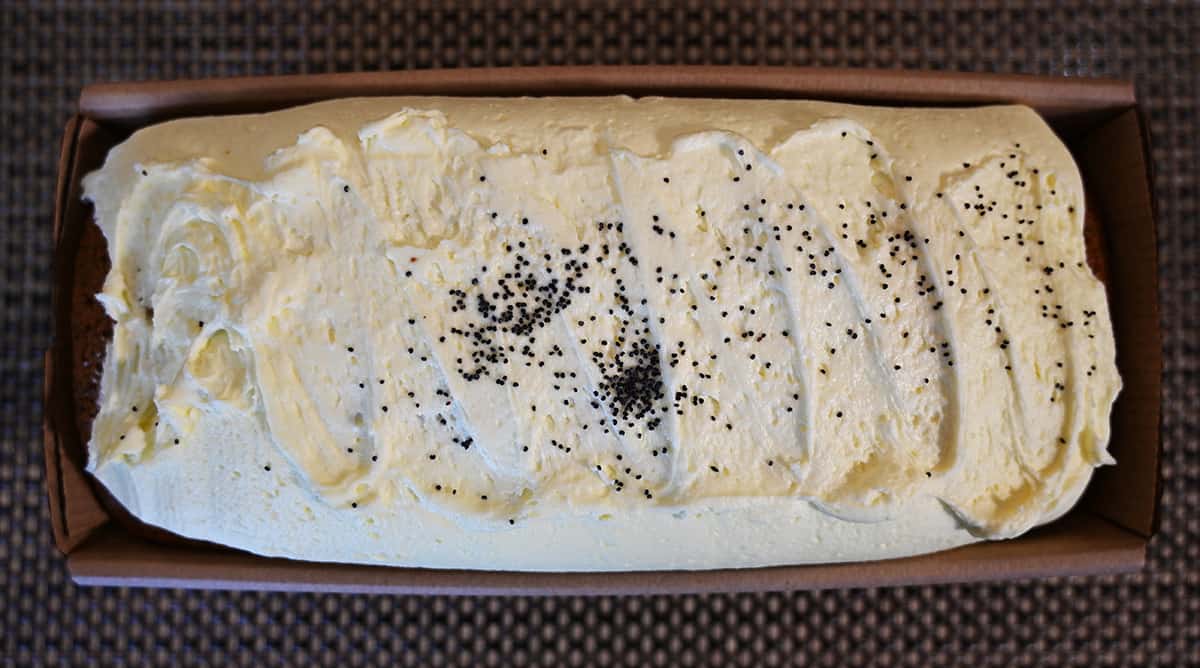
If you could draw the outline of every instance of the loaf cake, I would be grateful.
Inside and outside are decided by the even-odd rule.
[[[1108,463],[1109,412],[1120,385],[1104,288],[1087,263],[1081,176],[1065,146],[1030,108],[899,109],[798,101],[596,98],[491,99],[399,97],[337,100],[267,114],[183,119],[144,128],[116,147],[83,184],[112,262],[98,299],[113,322],[88,449],[88,470],[136,519],[178,534],[271,556],[308,560],[444,568],[569,571],[722,568],[882,559],[1016,536],[1065,512],[1079,499],[1095,467]]]

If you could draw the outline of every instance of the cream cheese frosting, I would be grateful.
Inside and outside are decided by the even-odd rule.
[[[1015,106],[968,109],[891,109],[812,102],[596,98],[552,99],[377,98],[333,101],[268,114],[179,120],[143,129],[117,147],[83,185],[108,243],[112,266],[99,298],[113,322],[87,467],[137,518],[180,534],[276,557],[427,567],[530,570],[698,569],[879,559],[935,551],[983,539],[1012,537],[1063,514],[1080,497],[1095,466],[1107,463],[1110,407],[1120,386],[1104,289],[1085,262],[1081,176],[1063,144],[1031,109]]]

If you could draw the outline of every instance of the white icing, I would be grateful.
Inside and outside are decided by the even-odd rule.
[[[306,559],[443,567],[570,570],[702,568],[871,559],[933,551],[983,538],[1012,537],[1065,511],[1081,494],[1094,466],[1107,462],[1108,414],[1119,385],[1104,290],[1085,264],[1080,176],[1059,142],[1031,111],[1015,107],[924,113],[954,140],[942,146],[919,140],[913,112],[806,103],[769,103],[800,116],[764,137],[722,114],[756,102],[515,101],[510,115],[498,101],[349,101],[260,116],[185,121],[147,129],[112,152],[104,168],[85,180],[114,263],[100,298],[114,322],[88,467],[139,519],[180,533],[266,554]],[[652,139],[620,127],[670,116],[687,119],[688,130]],[[230,148],[187,149],[204,128],[229,135]],[[292,142],[254,132],[273,118],[296,131]]]

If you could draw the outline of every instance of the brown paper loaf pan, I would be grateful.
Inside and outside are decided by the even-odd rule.
[[[66,124],[59,168],[54,225],[54,338],[46,357],[44,440],[51,526],[73,581],[82,585],[149,586],[381,593],[522,594],[628,594],[782,590],[977,581],[1137,571],[1145,564],[1147,542],[1157,529],[1161,483],[1161,344],[1157,292],[1157,251],[1147,125],[1131,82],[1117,80],[939,72],[785,67],[562,67],[431,70],[96,84],[81,91],[78,112]],[[108,270],[107,248],[89,209],[81,200],[81,176],[101,165],[108,150],[135,129],[173,118],[268,111],[342,97],[413,95],[489,96],[614,95],[759,99],[808,99],[889,106],[971,106],[1020,103],[1036,109],[1068,146],[1080,168],[1087,196],[1088,261],[1106,285],[1124,388],[1113,407],[1110,449],[1118,465],[1099,468],[1079,504],[1058,520],[1010,541],[986,541],[947,551],[913,557],[871,562],[721,570],[588,573],[542,573],[429,569],[317,563],[262,557],[176,536],[133,520],[84,470],[103,357],[112,328],[95,297]]]
[[[92,423],[98,411],[100,374],[107,346],[112,336],[112,323],[94,296],[100,291],[110,266],[106,242],[88,208],[89,222],[82,231],[77,259],[72,305],[73,388],[76,411],[76,423],[81,443],[86,444],[90,439]],[[146,539],[178,545],[212,545],[208,542],[186,538],[138,520],[118,503],[99,482],[89,477],[98,497],[110,515],[132,534]],[[1085,211],[1085,239],[1088,265],[1100,280],[1107,283],[1106,249],[1102,223],[1089,197]]]

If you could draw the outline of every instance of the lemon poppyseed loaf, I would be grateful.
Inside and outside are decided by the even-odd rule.
[[[1061,141],[1029,108],[895,109],[793,101],[614,99],[375,98],[333,101],[269,114],[180,120],[143,129],[115,149],[84,184],[112,263],[98,298],[111,321],[87,468],[135,518],[178,534],[269,555],[311,560],[454,568],[534,570],[703,569],[889,558],[1017,535],[1068,510],[1108,455],[1109,412],[1120,386],[1104,289],[1087,262],[1084,195],[1078,170]]]

